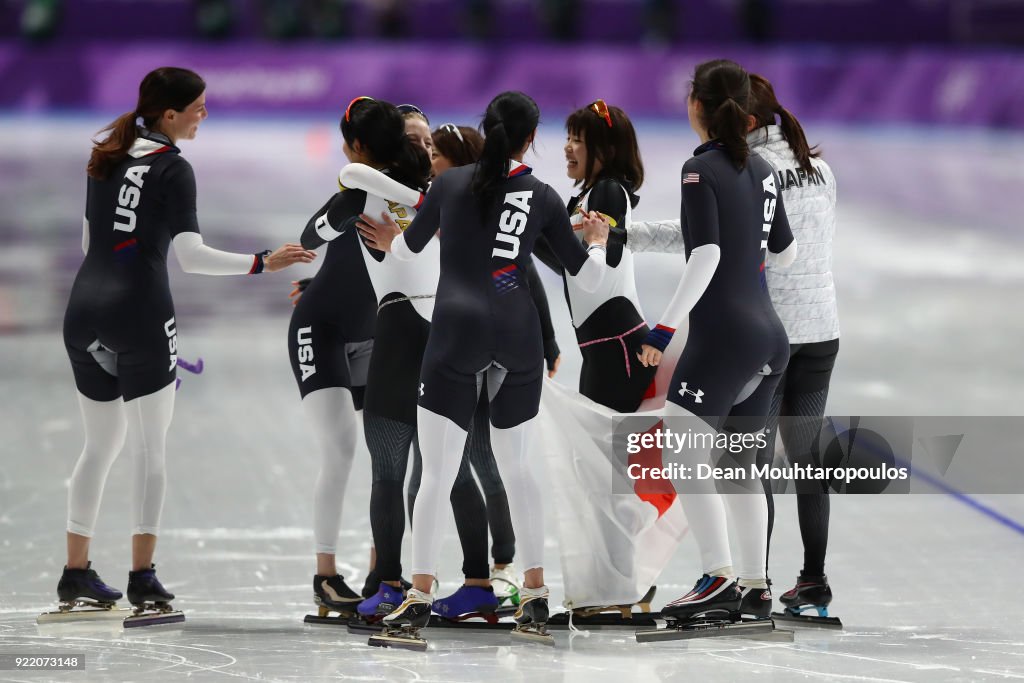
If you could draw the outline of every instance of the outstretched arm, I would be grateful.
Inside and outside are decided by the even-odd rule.
[[[686,253],[679,219],[672,220],[648,221],[632,221],[629,226],[626,239],[626,244],[633,253],[651,252],[658,253]]]
[[[256,274],[262,272],[275,272],[296,263],[308,263],[314,260],[316,256],[314,252],[305,250],[300,244],[286,244],[271,253],[245,254],[224,251],[212,248],[204,244],[202,236],[194,232],[181,232],[172,241],[176,256],[183,272],[213,275]]]
[[[404,204],[418,210],[421,206],[425,198],[425,194],[405,186],[382,172],[364,164],[358,163],[350,163],[341,169],[339,173],[339,184],[343,189],[348,188],[359,189],[384,199]]]

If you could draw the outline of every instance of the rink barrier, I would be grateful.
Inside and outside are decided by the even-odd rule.
[[[781,100],[802,119],[848,123],[964,125],[1024,129],[1024,53],[913,48],[782,48],[728,47],[672,49],[595,46],[537,46],[513,52],[481,47],[428,44],[298,44],[293,45],[164,43],[122,44],[101,42],[39,46],[0,42],[0,110],[30,113],[79,109],[121,112],[131,103],[142,76],[155,67],[174,64],[196,69],[208,82],[208,101],[212,111],[237,114],[336,113],[357,92],[397,102],[411,101],[428,111],[481,112],[493,94],[509,89],[524,90],[536,99],[549,123],[599,97],[623,107],[633,116],[685,118],[685,102],[695,63],[714,57],[728,57],[773,80]]]

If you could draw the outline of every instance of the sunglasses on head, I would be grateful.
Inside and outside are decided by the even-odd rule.
[[[600,117],[604,119],[610,129],[613,127],[613,121],[608,106],[602,99],[599,99],[590,104],[588,108]]]
[[[372,97],[366,96],[360,96],[353,99],[348,105],[345,111],[344,118],[345,122],[350,122],[350,116],[353,106],[362,101],[368,101],[372,102],[375,101]]]
[[[410,113],[414,113],[422,116],[429,126],[429,120],[426,114],[417,106],[410,104],[400,104],[396,107],[401,114],[405,115]]]
[[[462,134],[458,127],[452,123],[447,123],[442,125],[439,129],[442,132],[449,132],[455,135],[461,144],[465,144],[465,142]]]

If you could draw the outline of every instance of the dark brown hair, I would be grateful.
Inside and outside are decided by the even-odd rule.
[[[720,59],[705,62],[697,66],[691,86],[691,97],[701,103],[703,123],[711,138],[721,143],[732,160],[742,169],[750,152],[746,140],[751,85],[748,73],[738,64],[729,60]]]
[[[478,131],[469,127],[446,124],[433,131],[432,136],[435,151],[450,161],[453,167],[457,167],[472,164],[479,160],[484,146],[484,138]],[[459,134],[454,133],[453,128],[457,128]]]
[[[814,170],[810,159],[820,157],[819,146],[810,147],[801,125],[795,116],[779,103],[771,83],[765,77],[755,74],[750,74],[751,92],[750,113],[756,118],[758,128],[776,124],[777,115],[783,136],[792,150],[801,169],[809,174]]]
[[[341,119],[340,128],[346,142],[351,149],[358,140],[372,161],[390,169],[395,180],[421,191],[425,191],[429,183],[430,169],[430,160],[425,149],[412,141],[405,133],[405,117],[394,104],[366,97],[353,102]]]
[[[135,109],[120,116],[97,134],[109,131],[109,135],[101,141],[95,141],[87,168],[88,176],[97,179],[106,179],[115,166],[125,158],[138,136],[136,120],[141,117],[144,127],[151,128],[169,108],[181,113],[205,91],[206,85],[202,78],[191,70],[174,67],[162,67],[148,73],[140,83],[138,99]]]
[[[496,193],[498,186],[508,175],[510,168],[510,156],[524,147],[538,126],[540,109],[532,98],[520,91],[506,91],[493,98],[487,107],[481,126],[485,139],[484,146],[476,166],[471,184],[472,190],[480,199],[481,211]]]
[[[614,106],[607,107],[611,120],[612,126],[589,105],[570,114],[566,121],[566,130],[571,135],[580,135],[583,139],[587,153],[587,161],[583,180],[578,180],[576,184],[592,185],[595,179],[594,162],[599,160],[603,167],[603,171],[615,178],[623,180],[630,185],[633,191],[638,190],[644,180],[644,171],[635,131],[631,121],[622,109]]]

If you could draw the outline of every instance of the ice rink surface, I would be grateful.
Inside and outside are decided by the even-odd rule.
[[[35,625],[35,615],[52,607],[63,560],[67,481],[82,444],[82,429],[59,329],[67,294],[79,262],[87,139],[105,117],[0,120],[0,392],[0,654],[86,654],[87,672],[0,671],[2,681],[237,679],[279,681],[599,681],[724,680],[966,681],[1024,679],[1024,600],[1019,586],[1024,557],[1024,496],[834,496],[827,570],[836,595],[832,610],[847,626],[843,632],[800,630],[791,645],[732,640],[637,645],[630,631],[556,635],[555,649],[511,643],[504,632],[430,632],[428,654],[367,648],[366,637],[301,623],[312,606],[312,488],[318,464],[286,358],[289,282],[303,272],[234,279],[183,275],[170,258],[181,358],[206,360],[204,375],[183,377],[168,445],[168,489],[157,561],[159,573],[189,619],[184,625],[125,630],[110,624]],[[835,415],[1024,415],[1021,296],[1024,292],[1024,169],[1024,137],[982,133],[808,127],[811,142],[822,142],[839,182],[840,211],[835,261],[843,337],[828,408]],[[213,117],[183,149],[197,171],[201,225],[210,246],[253,252],[297,237],[308,216],[333,192],[341,141],[333,122],[221,119]],[[678,171],[697,141],[683,123],[653,122],[639,126],[648,177],[636,218],[678,217]],[[124,589],[129,558],[129,457],[112,468],[93,546],[93,565],[109,583]],[[361,586],[370,544],[368,455],[360,449],[347,493],[339,558],[343,575]],[[800,541],[793,498],[779,497],[770,571],[780,594],[801,568]],[[682,266],[678,256],[639,256],[638,284],[647,319],[656,320],[675,287]],[[656,608],[687,591],[699,573],[695,544],[687,537],[660,581]],[[537,175],[568,196],[558,127],[545,127],[531,161]],[[580,366],[559,285],[544,272],[564,358],[559,380],[573,386]],[[451,525],[442,566],[442,593],[458,586],[461,560]],[[562,600],[556,536],[548,536],[548,575],[554,604]]]

